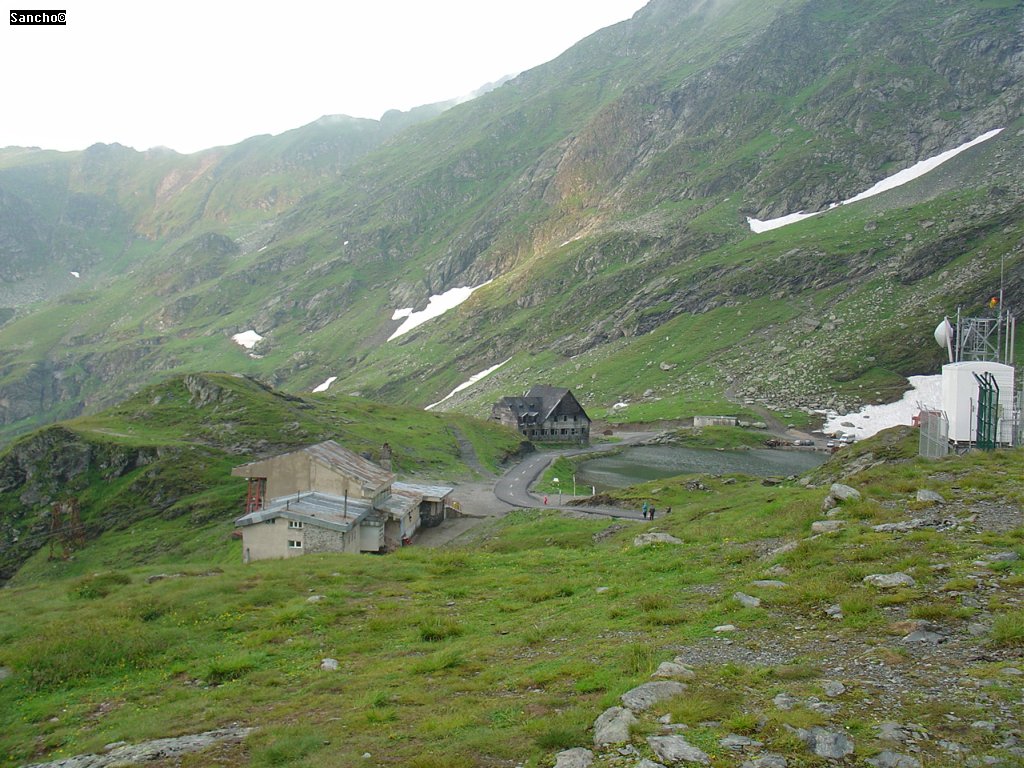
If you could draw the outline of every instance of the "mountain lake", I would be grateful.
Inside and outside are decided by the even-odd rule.
[[[775,449],[725,450],[703,449],[661,445],[627,448],[613,455],[601,456],[581,463],[577,468],[576,481],[578,485],[592,485],[598,488],[619,488],[660,478],[697,473],[716,475],[741,473],[760,477],[800,475],[824,463],[830,455],[826,452],[810,450],[781,450]]]

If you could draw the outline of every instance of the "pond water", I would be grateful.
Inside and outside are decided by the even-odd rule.
[[[822,464],[828,457],[828,453],[817,451],[761,449],[726,451],[660,445],[627,448],[618,454],[593,458],[578,465],[576,473],[577,484],[594,485],[599,489],[623,487],[655,479],[691,473],[722,474],[743,473],[756,476],[785,476],[804,473]]]

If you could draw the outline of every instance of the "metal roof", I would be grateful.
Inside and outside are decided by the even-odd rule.
[[[446,497],[454,491],[454,487],[401,482],[395,482],[392,486],[393,492],[405,491],[418,495],[424,500],[434,502],[440,502]]]
[[[369,502],[355,500],[318,492],[308,492],[279,498],[272,500],[266,508],[253,512],[236,519],[235,524],[239,526],[248,526],[279,517],[341,532],[350,531],[373,511]]]

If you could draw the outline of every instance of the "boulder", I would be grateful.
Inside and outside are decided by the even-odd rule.
[[[598,747],[606,745],[628,742],[630,738],[630,732],[631,726],[638,721],[631,710],[616,706],[608,709],[598,717],[594,724],[594,745]]]
[[[862,582],[867,585],[874,586],[881,589],[887,589],[906,586],[915,586],[916,582],[912,577],[907,574],[900,572],[895,573],[883,574],[872,574],[863,578]]]
[[[736,734],[731,734],[719,740],[719,745],[724,748],[735,751],[740,751],[758,749],[763,746],[763,742],[757,741],[749,737]]]
[[[773,700],[773,703],[776,708],[783,711],[789,711],[799,704],[799,700],[795,697],[788,693],[783,692],[776,695]]]
[[[746,761],[741,764],[741,768],[787,768],[788,762],[784,756],[770,753]]]
[[[813,522],[811,526],[812,533],[820,534],[827,533],[836,532],[842,529],[845,525],[845,521],[841,520],[823,520]]]
[[[745,607],[750,608],[756,608],[761,606],[761,601],[758,597],[751,596],[741,592],[734,593],[734,598]]]
[[[831,730],[816,726],[809,729],[798,729],[798,735],[816,756],[832,759],[840,759],[854,752],[854,746],[852,740],[842,731]]]
[[[830,487],[830,495],[840,503],[848,501],[858,501],[862,498],[860,492],[850,486],[838,483],[833,483]]]
[[[679,681],[656,681],[643,684],[623,694],[620,698],[626,708],[635,712],[646,710],[655,704],[672,698],[686,691],[687,686]]]
[[[909,755],[894,752],[890,750],[884,750],[872,758],[866,760],[867,763],[875,768],[921,768],[921,763],[915,758]]]
[[[930,504],[935,503],[940,504],[944,503],[945,499],[939,493],[925,489],[917,490],[916,498],[918,502],[928,503]]]
[[[326,658],[321,661],[320,669],[326,671],[337,671],[339,668],[339,663],[336,659],[330,658]]]
[[[663,544],[682,545],[683,541],[669,534],[657,532],[651,532],[638,535],[634,539],[634,547],[641,547],[653,544]]]
[[[710,759],[708,755],[698,748],[692,745],[682,737],[677,735],[669,736],[654,736],[647,739],[648,743],[658,759],[670,764],[683,762],[710,765]]]
[[[833,680],[826,680],[823,685],[823,691],[826,696],[833,697],[839,696],[846,692],[846,687],[842,682]]]
[[[681,663],[674,661],[667,661],[661,663],[652,675],[652,677],[665,678],[692,679],[696,677],[695,672],[687,666]]]
[[[594,756],[593,752],[584,748],[572,748],[574,749],[564,750],[556,755],[556,762],[554,768],[589,768],[593,764]]]
[[[762,588],[781,589],[789,587],[785,582],[777,580],[757,580],[751,583],[756,587]]]

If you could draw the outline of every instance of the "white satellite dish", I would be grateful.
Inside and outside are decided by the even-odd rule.
[[[937,344],[949,352],[951,363],[953,359],[952,350],[952,345],[954,338],[954,330],[948,318],[944,318],[936,327],[934,331],[934,338]]]

